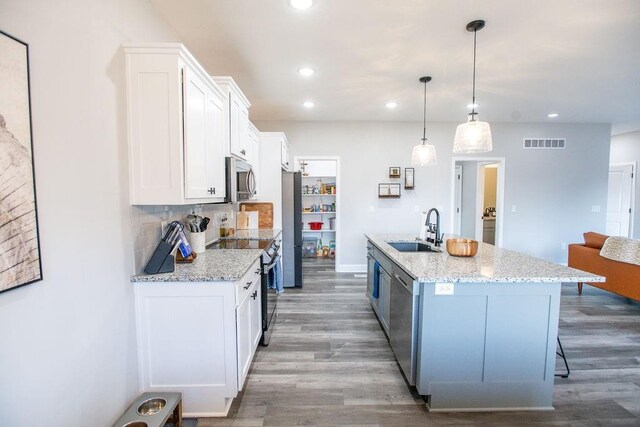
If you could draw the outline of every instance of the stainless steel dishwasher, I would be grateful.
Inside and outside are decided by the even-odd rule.
[[[412,279],[403,271],[397,270],[394,266],[391,282],[390,304],[389,341],[398,362],[406,378],[410,385],[415,385],[416,381],[417,351],[417,323],[419,296]]]

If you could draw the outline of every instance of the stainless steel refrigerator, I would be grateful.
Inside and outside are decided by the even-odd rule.
[[[302,275],[302,209],[302,196],[301,192],[302,178],[300,172],[282,172],[282,249],[283,277],[284,287],[302,287],[303,280]]]

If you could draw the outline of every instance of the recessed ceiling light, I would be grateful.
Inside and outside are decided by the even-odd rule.
[[[313,0],[289,0],[290,5],[294,8],[296,9],[303,10],[309,9],[313,4]]]
[[[305,101],[303,104],[304,107],[307,108],[313,108],[315,106],[314,102],[310,101]]]
[[[475,103],[473,104],[468,104],[467,107],[468,109],[472,109],[480,107],[479,106],[479,104]]]
[[[397,107],[399,105],[395,102],[391,101],[385,104],[388,109],[393,109]]]
[[[559,114],[557,113],[550,113],[546,116],[549,118],[555,118],[559,116]]]
[[[298,69],[298,73],[303,76],[306,77],[312,76],[315,72],[315,70],[311,68],[307,67],[303,67]]]

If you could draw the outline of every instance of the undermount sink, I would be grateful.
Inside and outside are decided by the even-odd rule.
[[[397,250],[401,252],[424,252],[439,253],[442,251],[433,247],[429,244],[420,242],[386,242],[391,246]]]

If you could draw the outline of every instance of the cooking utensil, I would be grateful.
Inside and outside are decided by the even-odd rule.
[[[210,221],[210,218],[206,217],[202,219],[201,227],[201,231],[205,231],[206,230],[208,225]]]

